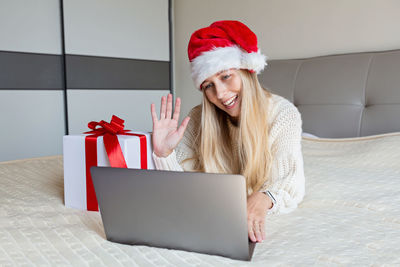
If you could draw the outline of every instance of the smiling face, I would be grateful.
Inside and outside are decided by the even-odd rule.
[[[231,69],[224,71],[220,72],[208,78],[202,83],[201,88],[204,93],[209,101],[228,114],[233,118],[237,119],[239,117],[241,108],[241,100],[242,82],[241,77],[237,69]]]

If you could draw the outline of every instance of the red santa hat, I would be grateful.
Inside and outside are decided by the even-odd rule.
[[[188,46],[188,55],[191,67],[192,78],[197,89],[199,89],[204,80],[218,72],[232,68],[247,69],[253,72],[260,73],[267,64],[266,61],[267,57],[261,53],[257,46],[257,36],[245,25],[238,21],[232,21],[226,20],[212,23],[209,27],[202,28],[194,32],[191,37]]]

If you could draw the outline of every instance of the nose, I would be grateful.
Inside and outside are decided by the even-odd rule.
[[[218,99],[222,100],[226,94],[227,92],[227,88],[225,84],[223,83],[216,83],[215,85],[216,95]]]

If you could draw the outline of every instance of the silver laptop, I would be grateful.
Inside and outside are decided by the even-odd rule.
[[[105,167],[91,167],[91,173],[100,209],[106,237],[110,241],[126,244],[152,246],[218,255],[241,260],[251,260],[255,244],[248,239],[246,193],[244,176],[239,175],[217,174],[205,173],[128,169]]]

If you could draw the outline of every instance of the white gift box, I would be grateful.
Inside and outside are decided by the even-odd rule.
[[[78,135],[67,135],[63,137],[63,150],[64,172],[64,194],[65,206],[82,210],[87,210],[87,202],[86,165],[85,137],[91,134],[80,134]],[[128,168],[132,168],[141,169],[141,158],[140,139],[138,136],[124,135],[117,135],[118,140]],[[97,138],[97,166],[110,166],[102,135]],[[146,136],[147,157],[147,169],[155,169],[154,163],[152,157],[151,137],[150,133],[136,132],[130,132],[128,133],[140,134]]]

